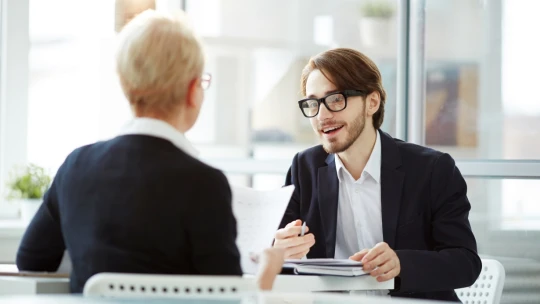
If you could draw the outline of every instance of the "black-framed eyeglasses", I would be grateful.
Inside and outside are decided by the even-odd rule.
[[[354,96],[365,96],[364,91],[358,90],[345,90],[331,93],[326,96],[319,99],[315,98],[308,98],[298,101],[299,106],[302,112],[305,117],[310,118],[314,117],[318,115],[321,103],[323,103],[328,110],[332,112],[337,112],[341,111],[345,109],[347,105],[347,98]]]
[[[201,78],[201,86],[203,90],[207,90],[210,86],[212,78],[212,77],[210,73],[204,73]]]

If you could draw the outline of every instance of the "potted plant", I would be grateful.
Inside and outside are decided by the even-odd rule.
[[[8,199],[20,204],[21,218],[24,222],[28,223],[32,219],[42,202],[43,196],[50,186],[51,178],[47,173],[45,169],[34,164],[30,164],[24,167],[16,168],[11,174],[8,184],[8,191],[9,189]]]
[[[359,23],[360,32],[361,38],[364,44],[371,47],[376,46],[387,45],[389,41],[391,28],[392,24],[390,19],[393,17],[395,8],[393,2],[389,2],[385,0],[375,0],[364,3],[360,8],[361,17]]]

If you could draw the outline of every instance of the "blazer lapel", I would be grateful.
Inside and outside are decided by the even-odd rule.
[[[401,157],[397,146],[393,138],[380,130],[381,146],[382,153],[381,158],[381,198],[383,237],[384,241],[392,248],[394,248],[397,229],[397,225],[400,211],[403,184],[405,175],[402,171],[396,169],[401,166]]]
[[[337,217],[339,184],[336,171],[336,167],[334,161],[334,155],[330,154],[326,160],[327,166],[320,167],[318,171],[318,196],[319,208],[321,215],[321,220],[325,235],[326,258],[333,258],[335,253],[336,231]]]

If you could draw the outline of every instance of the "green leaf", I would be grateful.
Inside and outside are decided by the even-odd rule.
[[[45,169],[33,164],[29,164],[28,166],[16,168],[11,172],[9,181],[8,181],[7,185],[9,189],[8,199],[41,199],[50,186],[51,178],[47,173]]]
[[[392,17],[394,12],[394,7],[391,2],[383,1],[379,0],[377,1],[371,1],[364,4],[360,9],[363,16],[366,17],[383,18],[387,19]]]

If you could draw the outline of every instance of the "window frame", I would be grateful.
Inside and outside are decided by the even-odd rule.
[[[27,130],[28,108],[29,49],[30,45],[29,32],[29,0],[1,0],[1,30],[0,43],[1,47],[0,80],[0,218],[11,218],[18,217],[19,208],[5,200],[7,178],[14,165],[25,164],[27,160]]]

